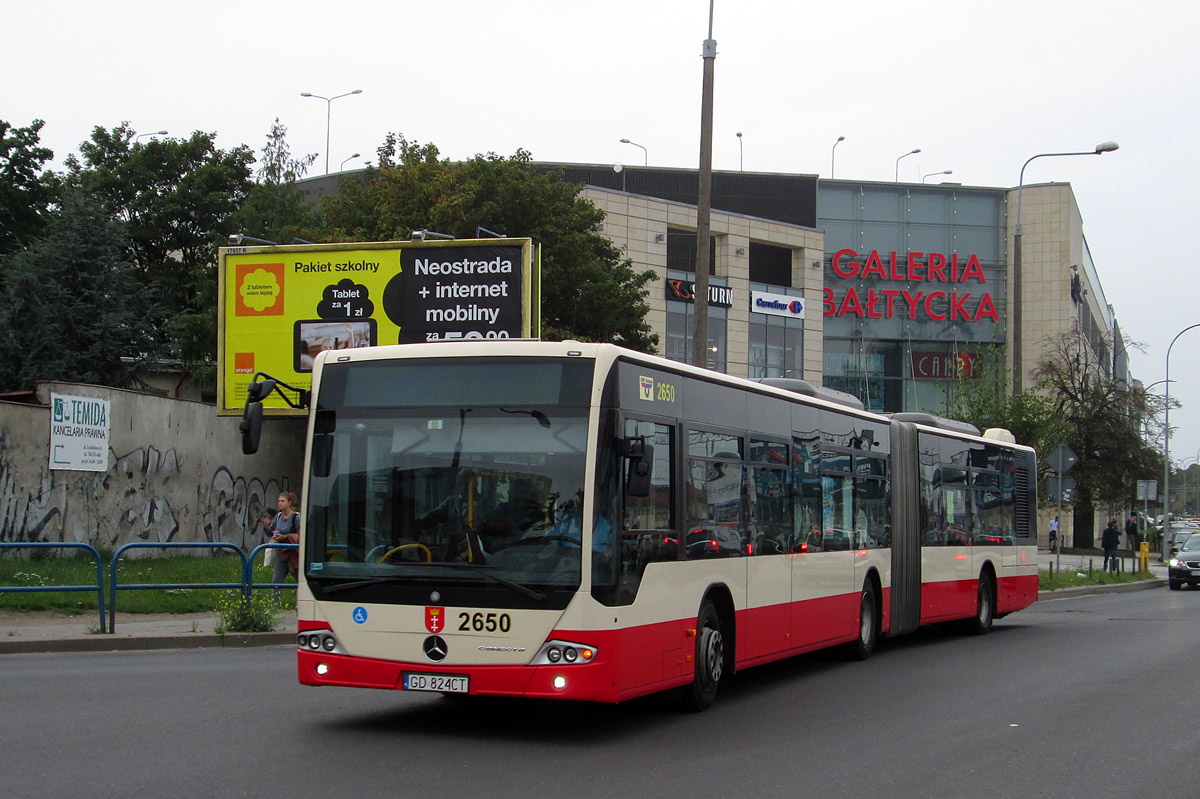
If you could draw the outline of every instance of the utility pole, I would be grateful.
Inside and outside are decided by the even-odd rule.
[[[702,46],[703,70],[700,155],[697,217],[697,239],[695,273],[694,319],[692,363],[704,369],[708,364],[708,309],[711,211],[713,92],[716,44],[712,37],[714,0],[710,0],[708,35]]]

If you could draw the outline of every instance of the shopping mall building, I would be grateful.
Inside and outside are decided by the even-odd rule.
[[[709,306],[710,366],[734,375],[798,377],[857,395],[870,410],[943,412],[958,380],[974,377],[987,353],[1006,353],[1015,392],[1030,386],[1039,361],[1068,336],[1072,347],[1088,347],[1105,372],[1128,379],[1128,363],[1113,308],[1106,299],[1083,233],[1083,219],[1069,183],[1028,184],[1021,189],[817,179],[812,175],[718,172],[713,174]],[[698,179],[695,170],[542,163],[539,169],[560,170],[567,179],[584,185],[583,194],[606,213],[601,232],[620,247],[638,270],[653,269],[649,321],[666,356],[690,361],[695,277]],[[1014,234],[1019,195],[1022,232],[1019,275],[1014,264]]]

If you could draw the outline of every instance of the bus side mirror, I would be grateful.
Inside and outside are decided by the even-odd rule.
[[[247,388],[247,403],[254,402],[259,403],[274,391],[276,387],[276,380],[267,378],[261,381],[257,380],[249,384]]]
[[[242,450],[244,455],[251,455],[256,453],[259,447],[262,423],[263,407],[261,401],[248,401],[245,407],[242,420],[238,426],[242,436]]]
[[[622,453],[628,460],[628,464],[625,491],[627,495],[637,497],[649,497],[653,460],[653,447],[646,442],[644,437],[622,439]]]

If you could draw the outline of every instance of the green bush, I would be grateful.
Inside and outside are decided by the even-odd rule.
[[[221,621],[215,628],[216,634],[258,632],[269,632],[275,629],[280,608],[277,600],[270,593],[260,592],[247,599],[240,591],[227,591],[222,593],[218,599],[216,609]]]

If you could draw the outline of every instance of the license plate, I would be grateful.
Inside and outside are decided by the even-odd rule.
[[[452,675],[421,673],[404,673],[403,690],[450,693],[468,693],[469,687],[469,675]]]

